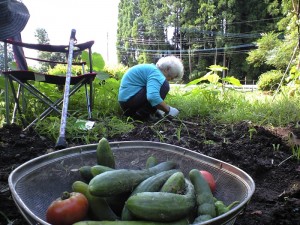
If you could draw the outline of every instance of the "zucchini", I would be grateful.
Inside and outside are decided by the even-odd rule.
[[[181,220],[169,223],[156,222],[148,221],[82,221],[74,223],[73,225],[189,225],[187,219],[183,219]]]
[[[125,205],[131,212],[135,216],[140,219],[161,222],[170,222],[179,220],[187,217],[191,211],[195,208],[196,204],[195,193],[194,187],[189,180],[185,179],[186,185],[186,190],[185,195],[175,194],[176,193],[156,192],[146,192],[138,193],[128,198]]]
[[[160,191],[162,192],[166,192],[173,193],[182,194],[185,188],[185,178],[183,173],[179,171],[170,176],[166,182],[165,182]]]
[[[155,166],[148,169],[139,170],[127,169],[119,169],[105,172],[94,177],[89,183],[89,190],[91,194],[96,196],[103,197],[112,196],[131,191],[140,183],[144,180],[153,175],[163,171],[174,169],[178,165],[174,162],[169,161],[167,162],[163,162]]]
[[[91,215],[92,219],[101,220],[114,220],[118,219],[118,218],[112,210],[104,198],[97,197],[90,194],[88,190],[88,184],[85,183],[81,181],[76,181],[72,184],[72,188],[74,192],[79,192],[86,196],[88,200],[89,206],[89,211]]]
[[[90,169],[92,176],[94,177],[99,174],[104,173],[104,172],[113,170],[115,169],[106,166],[100,165],[95,165],[94,167],[93,165]]]
[[[106,166],[111,168],[115,168],[115,159],[111,148],[109,143],[107,139],[103,137],[99,142],[97,146],[96,153],[97,158],[97,162],[99,165]]]
[[[145,192],[156,192],[160,190],[162,186],[165,182],[170,176],[178,171],[179,170],[174,169],[172,170],[164,171],[150,177],[141,182],[133,191],[130,196],[131,196],[138,193]],[[134,218],[134,216],[132,214],[124,204],[124,207],[122,211],[121,219],[126,221],[133,220]]]
[[[158,164],[158,163],[157,159],[153,156],[152,156],[148,157],[148,158],[146,162],[146,168],[149,168],[154,166]]]
[[[189,176],[191,181],[194,186],[196,195],[197,206],[198,208],[197,212],[197,216],[202,216],[203,218],[209,218],[209,216],[212,218],[216,217],[216,211],[214,202],[214,198],[210,188],[207,182],[201,173],[197,169],[193,169],[189,172]],[[204,217],[204,215],[207,215],[207,217]]]

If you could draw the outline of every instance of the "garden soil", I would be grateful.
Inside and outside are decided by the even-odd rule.
[[[238,167],[248,173],[254,180],[256,187],[255,192],[244,212],[238,216],[235,225],[300,225],[300,161],[292,157],[291,147],[288,138],[291,128],[287,127],[281,128],[270,128],[253,125],[247,121],[232,125],[216,124],[192,119],[187,122],[179,121],[164,121],[160,123],[138,123],[133,131],[125,135],[106,137],[109,141],[123,141],[138,140],[163,142],[183,147],[229,163]],[[18,166],[35,157],[54,151],[54,142],[33,132],[22,132],[21,128],[15,125],[7,125],[0,129],[0,224],[6,224],[23,225],[27,223],[18,210],[11,196],[8,184],[8,176]],[[72,143],[72,140],[68,140],[70,146],[79,145],[85,143]]]

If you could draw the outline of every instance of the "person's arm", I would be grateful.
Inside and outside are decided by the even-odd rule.
[[[168,114],[170,110],[170,106],[168,105],[163,101],[164,102],[162,102],[156,106],[156,108],[163,111],[167,114]]]
[[[175,108],[168,105],[163,101],[164,102],[162,102],[156,106],[156,108],[165,112],[166,114],[174,117],[178,115],[179,114],[179,110]]]

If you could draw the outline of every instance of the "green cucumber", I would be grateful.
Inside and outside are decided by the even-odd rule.
[[[91,166],[83,166],[79,168],[79,170],[80,174],[84,181],[88,182],[94,177],[92,173],[91,172]]]
[[[91,213],[91,217],[94,219],[101,220],[114,220],[118,219],[118,218],[112,210],[104,198],[97,197],[90,194],[88,190],[88,184],[85,183],[81,181],[76,181],[72,184],[72,188],[74,192],[79,192],[86,196],[88,200],[89,206],[89,212]]]
[[[183,219],[178,221],[167,223],[158,222],[146,221],[82,221],[74,223],[73,225],[189,225],[187,219]]]
[[[131,191],[140,183],[147,178],[156,174],[163,171],[174,169],[178,165],[174,162],[169,161],[167,162],[163,162],[155,166],[148,169],[139,170],[127,169],[119,169],[105,172],[94,177],[89,183],[89,190],[91,194],[97,196],[101,197],[105,197],[117,195],[122,193]]]
[[[111,209],[112,209],[117,216],[121,217],[122,211],[129,196],[130,196],[131,192],[125,192],[127,193],[123,193],[116,195],[108,197],[105,197],[106,200]]]
[[[201,173],[197,169],[193,169],[189,172],[189,176],[191,181],[194,186],[196,195],[197,204],[198,208],[197,213],[198,216],[202,216],[204,218],[204,215],[209,215],[205,218],[209,218],[210,215],[212,219],[213,218],[216,217],[216,211],[214,203],[214,198],[210,188],[207,182]]]
[[[96,153],[97,158],[97,162],[99,165],[106,166],[111,168],[115,168],[115,159],[111,148],[109,143],[107,139],[103,137],[99,142],[97,146]]]
[[[196,205],[195,192],[194,187],[189,180],[185,179],[186,185],[186,191],[184,195],[177,194],[173,193],[159,192],[146,192],[138,193],[128,198],[125,205],[131,212],[135,216],[143,220],[147,220],[161,222],[167,222],[176,221],[188,217],[189,213],[194,209]]]
[[[172,170],[164,171],[150,177],[141,182],[133,191],[130,196],[131,196],[138,193],[145,192],[156,192],[160,190],[162,186],[169,177],[173,174],[179,171],[175,169]],[[127,221],[132,220],[135,218],[125,205],[122,211],[121,219]]]
[[[152,156],[148,157],[148,158],[146,162],[146,168],[150,168],[158,164],[158,163],[157,159],[153,156]]]
[[[162,192],[166,192],[173,193],[182,194],[184,190],[185,186],[185,178],[183,173],[179,171],[170,176],[166,182],[165,182],[160,191]]]
[[[213,218],[211,216],[206,214],[207,215],[201,215],[196,218],[195,219],[193,223],[194,224],[198,224],[209,220]]]
[[[172,161],[164,161],[166,162],[162,162],[154,166],[149,168],[150,169],[144,169],[150,171],[150,173],[153,173],[153,175],[159,173],[163,171],[171,170],[177,168],[178,166],[178,164],[176,162]]]
[[[93,165],[90,169],[92,176],[94,177],[99,174],[104,173],[104,172],[113,170],[115,169],[106,166],[100,165],[95,165],[94,167]]]

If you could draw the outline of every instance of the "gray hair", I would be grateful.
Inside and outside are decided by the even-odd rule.
[[[162,70],[170,69],[170,73],[173,79],[174,78],[182,78],[184,72],[184,68],[181,60],[178,58],[174,56],[168,56],[160,58],[156,64],[157,67]]]

